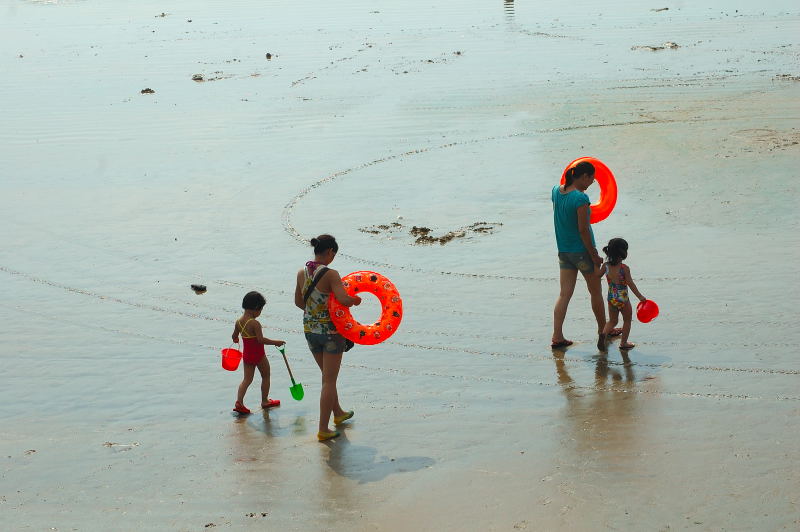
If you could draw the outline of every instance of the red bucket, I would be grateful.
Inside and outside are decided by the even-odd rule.
[[[637,305],[637,317],[639,321],[643,323],[647,323],[654,319],[658,316],[659,312],[658,305],[654,301],[650,300],[646,300],[641,302]]]
[[[242,358],[242,354],[239,350],[232,348],[226,348],[221,350],[222,358],[222,367],[229,371],[236,371],[239,365]]]

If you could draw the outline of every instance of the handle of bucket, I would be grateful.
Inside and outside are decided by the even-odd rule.
[[[232,343],[231,343],[228,349],[234,349],[234,350],[239,351],[238,347],[238,344]],[[235,349],[234,348],[234,346],[237,346],[237,348]]]

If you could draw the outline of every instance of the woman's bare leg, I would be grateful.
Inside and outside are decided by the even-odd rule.
[[[576,283],[578,270],[560,269],[560,292],[554,307],[554,327],[552,339],[553,343],[564,341],[565,339],[563,332],[563,324],[565,320],[569,303],[573,294]]]
[[[322,387],[320,395],[320,409],[319,432],[332,432],[328,427],[328,423],[337,401],[337,396],[336,383],[342,359],[342,353],[336,354],[322,352]]]
[[[598,334],[602,333],[606,323],[605,308],[603,301],[601,282],[601,278],[593,273],[583,274],[586,281],[587,287],[590,294],[592,310],[595,316],[598,327]]]
[[[338,389],[334,386],[335,394],[335,400],[332,411],[334,416],[342,416],[345,412],[339,403],[338,394]],[[322,373],[323,367],[323,353],[318,353],[313,355],[320,369]]]

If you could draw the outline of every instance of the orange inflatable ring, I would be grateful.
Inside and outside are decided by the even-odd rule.
[[[562,175],[561,184],[565,184],[567,170],[584,161],[591,163],[595,169],[595,179],[600,188],[600,197],[598,203],[590,205],[591,212],[590,219],[591,224],[597,223],[605,219],[610,215],[614,208],[617,200],[617,185],[613,174],[609,168],[600,160],[592,157],[581,157],[568,164]]]
[[[383,275],[370,271],[357,271],[342,277],[343,284],[348,295],[353,296],[364,292],[368,292],[376,296],[380,301],[382,312],[379,320],[371,325],[364,325],[353,319],[349,308],[339,303],[333,295],[329,297],[328,308],[331,319],[337,330],[343,337],[355,343],[365,345],[372,345],[380,343],[389,338],[398,328],[402,318],[402,301],[398,291],[393,283]]]

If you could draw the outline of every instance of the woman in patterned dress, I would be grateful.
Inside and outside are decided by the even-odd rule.
[[[347,295],[338,272],[327,267],[333,261],[338,250],[338,244],[333,236],[324,234],[310,240],[314,250],[314,260],[306,263],[305,267],[298,271],[295,294],[295,305],[304,311],[303,321],[305,335],[309,348],[322,372],[322,386],[320,396],[320,412],[318,440],[323,441],[337,437],[340,433],[327,427],[332,413],[337,426],[353,416],[355,412],[343,410],[338,400],[337,380],[346,341],[337,331],[330,318],[328,311],[328,299],[331,294],[344,306],[360,305],[361,297]],[[319,277],[310,293],[307,293],[310,285]]]

